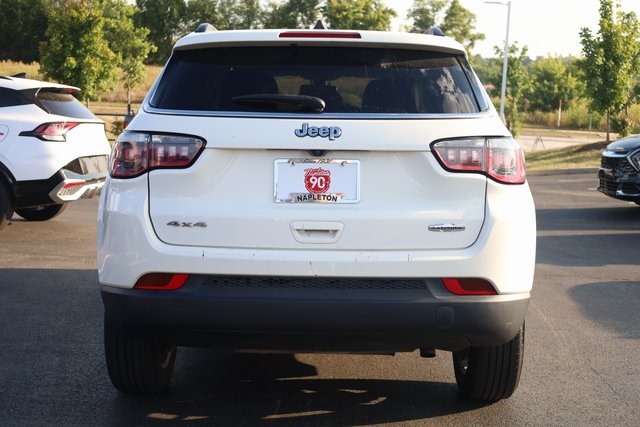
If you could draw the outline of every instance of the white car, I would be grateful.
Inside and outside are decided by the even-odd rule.
[[[63,211],[67,202],[98,195],[106,179],[110,146],[104,130],[104,122],[98,119],[72,96],[80,91],[77,87],[16,77],[0,76],[0,228],[7,224],[15,212],[27,220],[40,221],[51,219]]]
[[[241,351],[388,353],[420,351],[421,356],[432,357],[437,349],[452,352],[457,382],[464,397],[488,401],[510,397],[518,383],[523,359],[525,315],[533,283],[536,237],[534,205],[526,179],[523,152],[502,123],[467,60],[462,45],[449,38],[435,35],[318,29],[219,31],[205,25],[178,41],[167,64],[134,119],[112,148],[109,177],[100,199],[97,240],[99,278],[105,310],[105,350],[109,375],[115,387],[125,392],[154,392],[166,387],[172,374],[177,346],[210,346]]]

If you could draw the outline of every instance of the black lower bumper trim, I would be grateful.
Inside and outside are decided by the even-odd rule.
[[[210,288],[207,279],[196,280],[192,277],[183,288],[175,291],[149,291],[102,286],[102,296],[107,320],[126,334],[176,345],[203,346],[241,350],[276,350],[296,352],[314,351],[343,352],[372,352],[389,353],[429,347],[452,351],[471,346],[497,345],[508,341],[516,335],[524,319],[529,300],[529,293],[510,296],[485,296],[442,299],[434,296],[429,289],[388,288],[379,290],[355,288],[320,289],[316,288],[304,289],[283,287],[272,289],[251,287],[237,288]]]
[[[92,156],[79,158],[74,160],[47,179],[23,181],[17,181],[13,187],[16,207],[21,208],[54,204],[61,203],[51,198],[50,193],[61,183],[69,178],[80,178],[90,182],[102,182],[106,179],[108,168],[108,156],[104,155],[100,156]]]

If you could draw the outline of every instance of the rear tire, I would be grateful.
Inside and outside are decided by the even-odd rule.
[[[517,335],[510,341],[502,345],[482,347],[473,347],[453,353],[453,359],[456,381],[463,397],[470,399],[484,401],[495,401],[510,397],[517,388],[522,370],[524,351],[525,328],[523,324]]]
[[[125,393],[156,393],[165,389],[170,381],[173,371],[176,354],[176,347],[147,340],[132,338],[127,336],[117,327],[110,325],[105,317],[104,340],[106,362],[109,376],[114,387]]]
[[[2,180],[0,180],[0,229],[1,229],[10,222],[14,212],[13,199],[11,194]]]
[[[16,209],[15,212],[19,215],[26,220],[31,221],[45,221],[54,218],[65,210],[67,204],[57,204],[53,205],[47,205],[25,208]]]

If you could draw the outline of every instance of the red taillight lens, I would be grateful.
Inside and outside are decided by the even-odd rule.
[[[458,295],[497,295],[496,290],[490,282],[484,279],[474,278],[445,278],[441,280],[449,292]]]
[[[182,168],[190,166],[201,152],[205,144],[203,140],[192,136],[174,135],[162,135],[137,132],[123,132],[113,145],[110,164],[110,175],[115,178],[129,178],[138,176],[152,169],[165,168]]]
[[[150,273],[141,277],[134,286],[135,289],[160,290],[175,290],[181,288],[186,282],[189,277],[188,274],[155,273],[154,273]]]
[[[52,123],[45,123],[38,126],[33,131],[23,132],[19,134],[22,136],[32,136],[47,141],[53,141],[62,142],[66,141],[66,133],[80,124],[76,122],[54,122]]]
[[[523,184],[526,180],[525,163],[523,151],[518,143],[512,138],[470,138],[468,139],[457,139],[440,141],[433,144],[432,148],[441,164],[449,171],[460,172],[482,173],[499,182],[511,184]]]

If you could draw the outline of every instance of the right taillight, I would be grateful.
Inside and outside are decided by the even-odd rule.
[[[168,134],[157,134],[142,132],[130,132],[126,131],[119,136],[113,146],[110,161],[110,176],[116,178],[130,178],[135,177],[154,169],[167,168],[185,168],[190,166],[203,150],[205,143],[202,139],[192,136]]]
[[[493,137],[495,138],[471,138],[444,140],[433,143],[432,150],[443,167],[448,170],[454,172],[479,173],[484,174],[498,182],[510,184],[523,184],[526,180],[525,163],[523,151],[519,144],[512,138]]]

